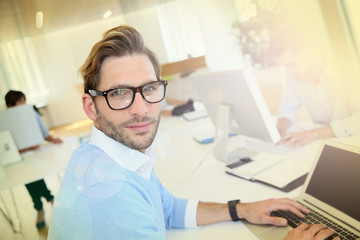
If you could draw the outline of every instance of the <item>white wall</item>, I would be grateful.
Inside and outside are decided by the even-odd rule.
[[[121,16],[104,21],[93,22],[71,28],[45,34],[33,38],[34,45],[38,55],[45,80],[50,93],[49,95],[47,111],[48,110],[50,126],[57,126],[73,122],[74,121],[86,118],[82,108],[81,97],[81,93],[78,88],[82,83],[81,77],[78,74],[78,70],[85,60],[92,46],[100,39],[103,32],[108,29],[125,22]]]
[[[320,6],[318,1],[310,0],[300,0],[302,1],[294,0],[287,0],[287,6],[288,10],[293,20],[301,27],[306,30],[309,35],[314,37],[312,39],[318,43],[321,46],[330,51],[332,49],[330,41],[330,37],[328,34],[325,21],[324,20]]]
[[[233,0],[197,0],[200,25],[204,41],[206,64],[211,71],[217,71],[243,68],[243,59],[240,48],[239,41],[232,26],[233,23],[237,21],[237,16],[233,2]]]
[[[355,46],[354,46],[357,51],[357,57],[359,62],[360,60],[360,17],[359,13],[360,5],[360,1],[356,0],[347,0],[342,3],[346,6],[347,16],[351,24],[350,23],[350,27],[351,35],[352,35]]]
[[[142,35],[144,39],[146,46],[153,51],[156,55],[160,63],[167,63],[168,61],[164,44],[156,11],[156,7],[152,7],[150,8],[142,9],[138,11],[125,14],[125,19],[126,23],[136,28]]]

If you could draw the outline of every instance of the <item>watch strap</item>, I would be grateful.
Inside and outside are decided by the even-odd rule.
[[[237,202],[238,204],[240,201],[239,199],[235,200],[232,200],[228,201],[228,207],[230,215],[232,219],[232,221],[237,221],[242,220],[238,217],[236,209]]]

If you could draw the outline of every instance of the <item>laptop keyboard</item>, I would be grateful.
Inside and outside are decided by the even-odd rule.
[[[308,207],[307,207],[311,212],[310,214],[306,215],[306,218],[301,218],[292,213],[288,211],[281,210],[272,212],[271,215],[272,216],[282,217],[287,219],[288,221],[288,225],[292,227],[293,228],[295,228],[304,222],[310,224],[316,224],[320,223],[324,225],[329,228],[332,228],[335,232],[333,235],[326,239],[328,240],[332,239],[337,236],[341,239],[351,240],[354,239],[354,240],[360,238],[359,236],[352,232],[339,225],[333,221],[324,216],[312,209]]]

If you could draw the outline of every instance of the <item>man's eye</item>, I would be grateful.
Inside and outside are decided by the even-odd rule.
[[[130,90],[129,92],[129,89],[117,89],[113,91],[112,91],[110,95],[111,97],[115,97],[122,96],[129,94]]]
[[[145,92],[149,92],[158,90],[158,87],[160,87],[156,84],[150,84],[145,86],[144,85],[143,91]]]

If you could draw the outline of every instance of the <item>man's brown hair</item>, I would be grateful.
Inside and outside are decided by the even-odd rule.
[[[136,54],[143,54],[147,56],[151,62],[154,68],[157,79],[160,79],[160,67],[157,59],[154,53],[145,46],[142,36],[135,28],[125,25],[121,25],[105,32],[102,39],[94,45],[85,62],[80,69],[80,72],[84,81],[84,92],[87,93],[91,89],[96,90],[100,83],[100,70],[104,60],[110,57],[117,57],[130,56]]]

